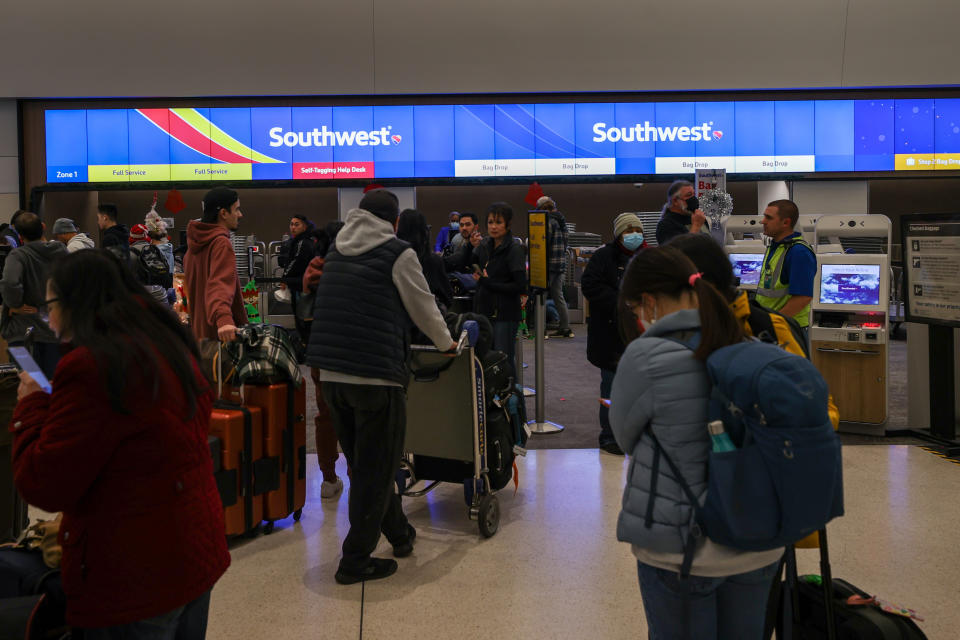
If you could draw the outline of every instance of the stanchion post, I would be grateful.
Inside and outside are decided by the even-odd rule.
[[[524,376],[523,371],[526,365],[524,361],[523,347],[524,339],[519,330],[516,337],[515,355],[516,383],[519,387],[524,397],[529,397],[535,395],[535,391],[524,385]]]
[[[564,430],[564,426],[550,422],[545,419],[545,395],[546,395],[544,358],[545,354],[545,294],[548,284],[549,221],[547,213],[542,211],[530,211],[528,215],[530,279],[531,293],[536,295],[535,342],[535,360],[536,364],[535,379],[535,420],[529,423],[531,434],[545,434],[558,433]]]

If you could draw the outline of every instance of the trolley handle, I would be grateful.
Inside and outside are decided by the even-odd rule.
[[[458,357],[466,346],[475,346],[479,333],[479,328],[476,321],[469,320],[465,322],[456,347],[455,353]],[[433,345],[410,345],[411,351],[423,353],[423,352],[434,353],[449,353],[439,349]]]

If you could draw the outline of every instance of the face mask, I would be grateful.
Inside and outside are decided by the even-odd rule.
[[[454,231],[458,231],[460,227],[459,222],[451,222],[450,225],[450,229]]]
[[[699,200],[695,195],[685,200],[686,207],[688,211],[692,212],[696,211],[699,207]]]
[[[623,234],[623,243],[624,247],[631,251],[635,251],[642,246],[644,238],[643,234],[638,232]]]

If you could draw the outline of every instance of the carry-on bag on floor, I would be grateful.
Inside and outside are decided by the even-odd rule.
[[[299,521],[306,498],[306,386],[301,384],[298,390],[292,383],[279,383],[268,385],[246,385],[243,389],[245,405],[261,408],[263,419],[263,454],[270,464],[273,475],[263,499],[264,533],[271,533],[275,520],[281,520],[293,515],[295,521]]]
[[[28,524],[27,505],[20,497],[14,486],[12,462],[12,436],[6,428],[12,417],[17,401],[17,389],[19,385],[19,375],[15,365],[0,365],[0,426],[0,543],[15,541]]]
[[[263,518],[263,501],[258,497],[265,492],[262,486],[270,474],[263,471],[263,412],[257,407],[248,407],[225,402],[216,402],[211,415],[210,434],[218,439],[221,453],[220,470],[214,473],[224,507],[225,531],[228,536],[255,533]]]
[[[776,620],[776,637],[780,640],[922,640],[927,638],[909,615],[913,612],[901,610],[902,615],[889,612],[871,595],[843,580],[833,580],[829,559],[826,530],[819,530],[821,576],[797,576],[796,558],[793,546],[788,547],[784,557],[786,576],[778,602]]]

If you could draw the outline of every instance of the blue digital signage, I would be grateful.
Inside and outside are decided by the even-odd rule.
[[[699,168],[723,168],[732,173],[793,173],[857,171],[960,170],[960,99],[874,99],[632,103],[562,103],[308,107],[89,109],[46,111],[46,158],[48,182],[88,182],[159,181],[387,179],[688,174]]]

